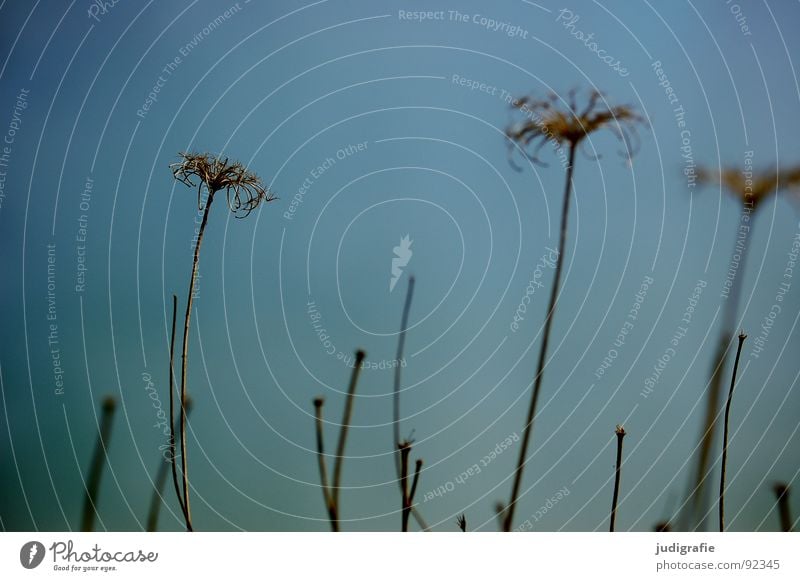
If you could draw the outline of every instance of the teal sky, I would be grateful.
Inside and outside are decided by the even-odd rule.
[[[119,399],[100,496],[98,529],[140,530],[144,525],[164,438],[154,404],[166,406],[171,295],[185,308],[197,208],[194,192],[173,180],[168,167],[182,150],[209,151],[240,159],[280,197],[239,221],[217,200],[203,245],[190,348],[189,390],[193,400],[188,454],[195,526],[200,530],[329,530],[316,465],[312,397],[325,395],[326,448],[334,450],[350,369],[342,358],[363,347],[374,366],[393,360],[408,276],[416,276],[401,395],[402,433],[415,439],[412,455],[425,461],[418,492],[419,509],[435,530],[455,530],[455,516],[465,511],[470,529],[495,530],[494,504],[508,498],[554,270],[536,265],[557,244],[564,173],[557,157],[545,147],[546,166],[511,167],[503,131],[514,118],[504,96],[601,89],[610,103],[634,105],[649,121],[631,163],[618,154],[621,145],[608,131],[593,134],[577,157],[563,282],[516,525],[530,521],[534,530],[605,530],[612,500],[616,423],[628,430],[617,529],[646,530],[679,510],[690,475],[739,215],[737,203],[718,188],[689,188],[685,174],[687,148],[696,164],[773,170],[799,162],[798,3],[764,2],[502,2],[119,2],[102,10],[88,0],[0,1],[0,341],[0,518],[6,530],[65,530],[79,527],[84,480],[98,432],[101,399],[109,393]],[[740,326],[748,332],[732,409],[726,505],[731,530],[778,530],[772,483],[799,481],[800,280],[784,277],[800,227],[796,194],[764,202],[753,222],[743,279]],[[392,371],[378,368],[362,373],[344,465],[341,509],[345,530],[398,530],[400,501],[392,461]],[[391,292],[393,250],[406,235],[412,241],[407,262]],[[183,525],[170,487],[160,529],[180,530]],[[675,349],[651,393],[642,395],[654,366],[671,346]],[[511,325],[531,279],[542,280],[515,330]],[[703,287],[688,326],[682,321],[698,284]],[[440,19],[412,21],[406,13],[435,10]],[[603,374],[596,372],[611,349],[617,354]],[[512,446],[492,457],[495,447],[511,436]],[[614,344],[622,327],[629,331],[622,346]],[[670,104],[665,77],[678,100]]]

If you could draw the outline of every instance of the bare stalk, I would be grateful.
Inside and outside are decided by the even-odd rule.
[[[199,254],[211,206],[215,192],[209,190],[195,246],[184,321],[182,349],[181,380],[180,400],[181,404],[180,423],[181,458],[182,484],[182,494],[187,531],[193,531],[189,493],[189,485],[187,463],[186,425],[186,408],[185,403],[187,395],[187,372],[189,337],[191,315],[194,296],[194,290],[199,262]]]
[[[394,446],[397,451],[396,460],[396,465],[398,477],[400,476],[401,463],[400,442],[401,444],[400,427],[400,401],[401,379],[402,368],[401,363],[403,356],[409,315],[413,296],[415,281],[414,277],[410,275],[402,316],[395,364],[393,398],[393,414]]]
[[[325,504],[329,515],[329,519],[333,532],[339,532],[338,525],[338,517],[336,507],[330,493],[328,481],[326,462],[324,451],[324,437],[322,415],[322,410],[324,401],[322,397],[314,398],[316,435],[318,458],[318,463],[320,474],[321,485]]]
[[[148,514],[147,525],[147,531],[152,532],[156,531],[160,512],[160,508],[163,501],[163,490],[166,483],[168,469],[171,465],[176,490],[179,494],[178,480],[174,470],[174,424],[171,427],[171,440],[170,457],[162,460],[159,464],[159,468],[156,476],[154,489]],[[187,400],[187,416],[190,414],[192,406],[190,397]],[[173,421],[171,412],[171,422]],[[183,509],[183,505],[181,504],[181,509]]]
[[[731,379],[730,387],[725,410],[724,423],[723,443],[721,465],[720,485],[719,492],[719,528],[720,532],[724,532],[724,497],[726,473],[728,440],[729,430],[729,418],[732,399],[738,367],[741,352],[746,335],[742,331],[738,337],[739,341]]]
[[[86,491],[82,516],[81,531],[86,532],[92,531],[94,527],[94,520],[97,512],[96,508],[103,468],[107,460],[107,449],[110,439],[113,417],[116,405],[114,397],[108,396],[103,400],[100,430],[87,478]]]
[[[617,438],[617,446],[616,461],[615,480],[610,521],[610,532],[615,532],[615,525],[618,501],[621,477],[622,456],[623,448],[623,440],[626,434],[624,427],[618,424],[615,431]]]
[[[714,439],[722,389],[722,382],[728,354],[729,343],[736,327],[736,320],[741,292],[741,282],[750,243],[745,244],[741,251],[737,250],[738,240],[734,247],[733,253],[740,253],[740,258],[737,275],[733,282],[723,311],[721,332],[717,349],[713,360],[704,420],[700,440],[700,449],[696,469],[693,491],[692,513],[696,516],[704,514],[707,503],[707,489],[705,485],[710,461],[714,445]],[[748,236],[752,236],[752,227]]]
[[[778,506],[782,532],[792,532],[793,524],[789,501],[789,486],[784,483],[777,483],[773,486],[773,490],[776,495]]]
[[[412,512],[413,502],[417,488],[420,474],[423,463],[422,459],[417,459],[415,465],[415,469],[411,485],[409,490],[409,466],[408,466],[411,449],[411,442],[405,441],[400,444],[399,450],[401,462],[401,474],[400,479],[402,495],[401,513],[402,519],[402,524],[401,528],[402,532],[408,532],[409,528],[409,520]]]
[[[560,236],[555,271],[544,328],[538,363],[529,407],[516,469],[510,502],[504,507],[505,513],[503,524],[503,530],[510,533],[512,526],[514,513],[519,495],[524,469],[526,462],[543,376],[543,372],[546,361],[552,321],[556,306],[558,296],[567,236],[569,212],[576,146],[572,144],[569,147],[569,158],[566,175],[566,180],[563,199]]]
[[[341,476],[346,440],[351,420],[356,388],[362,365],[365,358],[365,352],[359,349],[356,353],[355,362],[345,404],[334,466],[333,485],[330,495],[336,510],[338,519],[339,498],[341,483]]]
[[[706,509],[708,489],[705,485],[709,463],[712,455],[715,426],[722,389],[722,375],[725,368],[730,340],[735,332],[741,286],[753,226],[751,225],[742,249],[739,237],[742,229],[738,228],[733,253],[741,252],[738,268],[738,274],[733,281],[723,314],[720,343],[714,358],[707,398],[706,414],[701,433],[700,449],[696,469],[687,498],[691,501],[688,508],[690,519],[701,518],[699,525],[703,526],[707,514]],[[752,225],[757,210],[763,201],[786,190],[796,188],[800,183],[800,166],[784,166],[778,170],[774,164],[764,170],[749,172],[745,177],[740,167],[718,168],[711,169],[697,166],[698,182],[722,187],[742,204],[742,218],[747,217]]]
[[[174,358],[175,336],[177,317],[177,296],[173,294],[173,310],[170,345],[169,374],[169,410],[170,420],[169,461],[171,466],[172,478],[180,508],[186,522],[187,519],[185,505],[183,499],[177,473],[176,458],[176,448],[174,408],[174,381],[175,377],[174,368]]]
[[[364,351],[358,350],[355,357],[355,362],[347,394],[334,465],[333,485],[329,487],[326,461],[324,451],[324,440],[322,416],[323,398],[319,397],[314,399],[318,458],[318,462],[322,489],[325,502],[333,532],[340,532],[339,513],[339,495],[341,487],[341,476],[347,435],[351,421],[356,388],[361,369],[366,355]]]
[[[400,399],[402,368],[401,362],[403,361],[406,335],[410,310],[412,302],[415,283],[415,278],[410,275],[402,316],[395,363],[393,394],[393,419],[394,449],[398,451],[395,456],[395,464],[398,483],[400,482],[401,468],[400,446],[401,442],[400,429]],[[412,506],[411,513],[423,531],[427,531],[429,527],[416,507]]]

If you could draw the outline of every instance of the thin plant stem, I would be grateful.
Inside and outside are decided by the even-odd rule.
[[[146,529],[149,532],[155,532],[157,529],[161,503],[162,503],[162,494],[164,486],[166,482],[168,471],[168,461],[160,461],[154,485],[154,489],[148,513]]]
[[[570,144],[563,201],[558,252],[554,276],[544,328],[537,369],[525,426],[512,489],[511,500],[505,508],[505,516],[503,520],[503,529],[507,532],[511,531],[516,504],[519,496],[524,469],[526,462],[537,405],[541,389],[544,368],[546,360],[552,321],[556,306],[564,258],[564,254],[567,238],[569,212],[575,156],[576,144]]]
[[[170,430],[169,449],[172,478],[180,508],[185,520],[187,519],[185,506],[178,479],[176,461],[176,446],[175,429],[174,406],[175,377],[174,368],[174,358],[175,336],[177,317],[177,296],[173,294],[173,310],[170,345],[169,372],[169,412]]]
[[[736,277],[734,279],[723,312],[721,330],[717,350],[714,357],[709,386],[705,414],[700,441],[700,447],[693,486],[690,496],[694,497],[692,505],[692,514],[697,515],[703,514],[707,499],[706,481],[708,468],[712,454],[717,419],[722,391],[722,383],[730,342],[735,329],[741,293],[741,282],[750,245],[749,241],[752,237],[753,226],[751,225],[748,236],[748,241],[739,252],[738,247],[738,235],[735,241],[733,252],[740,254]]]
[[[407,330],[415,283],[415,278],[410,275],[403,310],[396,354],[393,391],[393,417],[394,449],[399,451],[395,454],[395,465],[398,483],[400,479],[401,463],[399,448],[401,442],[400,429],[400,398],[402,371],[402,364]],[[417,508],[412,506],[411,513],[423,531],[427,531],[429,528],[427,523],[419,512]]]
[[[610,532],[615,532],[615,526],[621,478],[622,455],[623,449],[623,440],[626,434],[624,427],[618,425],[615,431],[617,438],[616,467],[615,474],[615,480],[610,521]]]
[[[400,444],[401,440],[400,431],[400,401],[401,379],[401,363],[403,356],[408,322],[415,284],[414,276],[410,276],[402,315],[395,365],[393,393],[393,414],[394,446],[397,451],[396,460],[397,473],[399,478],[401,468],[400,463]]]
[[[403,531],[408,532],[409,519],[414,505],[413,503],[415,496],[423,463],[422,459],[417,459],[415,465],[415,470],[410,491],[403,510]]]
[[[341,477],[346,440],[351,420],[356,388],[362,365],[365,358],[365,352],[361,350],[356,351],[355,363],[346,399],[337,447],[334,469],[332,490],[330,492],[333,504],[336,508],[336,515],[338,520],[339,497],[341,485]]]
[[[113,397],[109,396],[104,399],[102,406],[102,414],[97,442],[88,473],[81,526],[81,531],[86,532],[93,531],[97,504],[103,468],[107,460],[107,450],[109,442],[116,403]]]
[[[152,532],[156,531],[160,512],[160,508],[163,501],[163,490],[166,483],[168,469],[170,465],[174,468],[173,455],[159,462],[159,468],[156,476],[154,489],[148,514],[147,523],[147,531]],[[187,417],[191,410],[191,400],[187,400]],[[174,481],[176,487],[176,491],[180,491],[177,485],[177,479],[175,476]],[[174,424],[171,428],[171,435],[174,434]],[[174,439],[171,451],[174,455]]]
[[[339,494],[341,487],[341,476],[347,435],[351,421],[356,389],[361,369],[366,355],[363,350],[357,350],[355,357],[355,362],[346,398],[334,465],[334,469],[332,486],[329,486],[327,471],[327,465],[324,450],[324,437],[322,415],[324,401],[322,397],[314,398],[317,450],[321,484],[323,491],[323,495],[333,532],[340,532],[339,513]]]
[[[792,532],[793,524],[789,501],[789,486],[784,483],[777,483],[773,486],[773,490],[776,495],[781,525],[781,530],[784,532]]]
[[[726,473],[728,440],[729,430],[729,417],[735,383],[741,352],[746,335],[742,332],[738,337],[739,341],[733,369],[729,391],[725,410],[723,440],[719,495],[719,531],[724,533],[724,497]]]
[[[314,399],[315,415],[316,437],[318,457],[318,463],[320,474],[321,485],[325,504],[329,515],[329,519],[333,532],[338,532],[338,517],[335,504],[331,496],[328,481],[326,462],[324,452],[324,439],[322,415],[322,410],[324,403],[323,398],[319,397]]]
[[[183,333],[181,372],[181,384],[180,401],[181,405],[180,424],[181,454],[182,486],[184,513],[187,531],[193,531],[189,493],[189,484],[187,464],[186,419],[185,403],[187,394],[187,372],[189,337],[191,315],[194,296],[194,290],[199,262],[199,256],[203,238],[215,192],[214,190],[209,190],[204,209],[203,216],[199,229],[193,256],[193,261],[187,299]]]
[[[402,495],[401,505],[402,517],[402,525],[401,530],[406,533],[408,529],[408,523],[406,517],[406,500],[408,493],[408,459],[410,452],[410,445],[406,444],[402,444],[399,448],[401,468],[400,480]]]

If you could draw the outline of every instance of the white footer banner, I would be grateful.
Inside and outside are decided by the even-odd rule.
[[[564,579],[592,578],[641,579],[694,578],[699,579],[800,579],[800,536],[796,533],[356,533],[11,533],[0,533],[0,578],[4,580],[47,579],[52,578],[134,580],[213,578],[220,574],[226,579],[370,580],[490,580],[495,578]]]

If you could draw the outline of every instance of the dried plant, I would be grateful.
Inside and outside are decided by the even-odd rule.
[[[616,467],[615,474],[615,480],[610,521],[610,532],[615,532],[615,525],[618,501],[621,477],[623,442],[626,432],[623,426],[617,424],[615,431],[617,438]]]
[[[174,468],[175,464],[174,459],[174,420],[171,412],[171,420],[173,424],[171,428],[170,439],[170,445],[168,449],[169,456],[160,460],[158,469],[154,485],[154,489],[148,514],[146,531],[153,532],[157,530],[161,506],[164,500],[163,491],[167,477],[167,472],[170,466],[173,468],[173,476],[175,476]],[[187,419],[190,414],[192,407],[192,402],[191,398],[187,397],[186,407],[187,409]],[[179,502],[183,514],[183,504],[179,497]],[[179,490],[176,485],[176,490]],[[175,481],[177,484],[177,477]]]
[[[723,441],[721,464],[720,486],[719,491],[719,531],[724,533],[724,497],[726,473],[729,426],[729,418],[732,399],[741,352],[746,335],[742,331],[738,337],[739,341],[732,374],[730,387],[725,410]]]
[[[400,410],[400,398],[402,371],[402,364],[408,323],[415,285],[415,280],[414,276],[409,276],[408,285],[402,315],[395,362],[393,389],[393,421],[394,449],[398,451],[395,456],[395,463],[397,479],[401,492],[401,496],[405,497],[403,492],[401,475],[402,469]],[[411,513],[423,531],[427,531],[429,527],[417,508],[411,505]]]
[[[462,514],[457,517],[456,521],[457,525],[460,529],[462,532],[466,532],[466,519],[465,514]]]
[[[182,349],[180,399],[181,405],[180,424],[182,489],[178,496],[181,501],[186,522],[187,532],[193,530],[189,496],[186,445],[186,419],[187,373],[189,333],[194,291],[198,270],[200,250],[211,207],[217,193],[224,191],[229,209],[237,218],[245,218],[262,203],[273,201],[275,197],[267,189],[256,174],[248,170],[240,163],[206,153],[183,153],[179,154],[181,161],[170,165],[174,178],[183,184],[197,189],[198,211],[202,211],[202,218],[196,239],[184,321]]]
[[[529,160],[539,165],[548,166],[538,157],[543,147],[549,143],[558,151],[566,147],[568,155],[592,133],[605,128],[618,138],[625,147],[621,154],[629,158],[638,151],[640,143],[637,127],[643,124],[644,120],[633,107],[624,105],[610,106],[602,93],[593,90],[589,93],[586,107],[579,109],[576,101],[578,90],[569,91],[567,105],[558,94],[552,93],[544,98],[525,96],[513,102],[512,108],[524,118],[507,129],[508,145],[512,161],[515,153],[519,153]],[[573,165],[569,162],[567,170]]]
[[[546,361],[551,328],[557,302],[567,239],[568,220],[576,150],[586,137],[595,131],[606,129],[618,138],[625,147],[624,155],[630,157],[639,149],[639,141],[637,127],[645,121],[631,106],[609,106],[602,94],[596,91],[590,91],[586,107],[579,109],[576,102],[577,90],[569,93],[567,106],[557,95],[552,94],[545,98],[525,97],[516,101],[513,106],[523,117],[522,121],[506,130],[510,152],[521,152],[527,159],[540,164],[539,153],[546,143],[551,143],[559,153],[566,146],[566,178],[562,204],[561,224],[557,260],[544,327],[537,368],[533,382],[532,391],[510,501],[504,508],[503,530],[508,531],[512,529],[513,517],[520,491],[523,473],[526,462]]]
[[[86,532],[93,531],[95,517],[97,513],[97,504],[103,468],[107,461],[108,449],[116,402],[112,396],[107,396],[102,402],[102,413],[100,423],[100,429],[90,466],[85,487],[85,495],[81,526],[81,531]]]
[[[717,171],[704,167],[698,167],[697,172],[697,178],[699,183],[707,185],[718,185],[724,188],[727,193],[742,203],[756,208],[771,195],[775,195],[787,189],[800,187],[800,165],[779,170],[775,168],[752,172],[745,172],[740,168],[727,167]],[[750,177],[745,173],[753,173]]]
[[[781,525],[781,531],[786,532],[791,532],[793,528],[793,524],[789,501],[789,494],[790,490],[788,484],[779,482],[773,485],[773,491],[776,496],[778,506]]]
[[[746,241],[752,235],[753,223],[752,216],[767,198],[787,190],[800,188],[800,165],[783,170],[769,169],[744,173],[741,168],[712,169],[700,167],[696,170],[698,184],[721,187],[742,205],[742,216],[747,215],[747,236],[740,242],[740,227],[737,226],[732,254],[739,254],[740,258],[730,288],[729,295],[724,304],[719,338],[711,369],[704,420],[701,429],[699,450],[694,475],[687,495],[692,518],[706,514],[706,482],[713,445],[722,389],[722,382],[731,339],[735,334],[743,275],[750,244]]]
[[[341,487],[341,474],[347,435],[351,420],[356,388],[361,369],[366,355],[364,351],[360,350],[355,353],[355,362],[347,394],[334,464],[333,484],[329,487],[324,446],[324,438],[322,412],[324,401],[323,397],[318,397],[313,400],[315,411],[316,438],[321,484],[324,499],[329,516],[331,527],[334,532],[340,532],[339,511],[339,494]]]
[[[402,502],[401,509],[402,523],[401,528],[402,532],[408,532],[409,521],[413,507],[413,503],[423,462],[420,458],[415,461],[415,469],[411,485],[409,490],[409,461],[412,444],[411,440],[406,440],[400,443],[399,448],[401,467],[401,477],[400,477],[402,496]]]
[[[173,294],[173,310],[171,330],[169,365],[170,369],[169,378],[169,420],[170,424],[169,445],[169,461],[172,475],[173,483],[180,508],[184,518],[188,530],[192,530],[191,522],[186,510],[186,507],[179,483],[176,459],[175,414],[174,395],[175,389],[174,385],[175,381],[174,360],[175,338],[177,319],[177,296]],[[188,394],[187,396],[187,418],[188,416]]]

